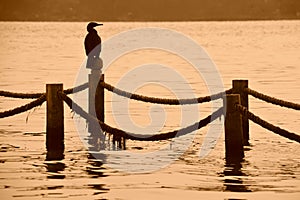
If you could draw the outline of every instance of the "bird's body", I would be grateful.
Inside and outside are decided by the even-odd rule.
[[[85,46],[86,55],[88,56],[95,47],[97,47],[97,45],[101,45],[101,39],[99,35],[98,35],[96,30],[94,29],[92,29],[87,35],[84,42]],[[100,53],[99,51],[99,53],[98,56]]]
[[[104,24],[99,24],[94,22],[90,22],[87,27],[88,34],[87,35],[84,41],[86,55],[88,56],[87,64],[87,68],[94,68],[95,63],[99,60],[99,58],[101,50],[101,38],[98,34],[94,27],[103,25]]]

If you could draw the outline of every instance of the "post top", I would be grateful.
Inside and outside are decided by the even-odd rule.
[[[50,85],[53,86],[62,86],[64,84],[62,83],[46,83],[46,86]]]
[[[248,84],[248,80],[246,79],[236,79],[231,81],[234,83],[235,82],[247,82]]]

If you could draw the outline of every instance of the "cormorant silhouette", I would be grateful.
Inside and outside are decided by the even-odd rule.
[[[95,62],[95,60],[99,59],[99,57],[101,50],[101,39],[94,27],[98,26],[102,26],[104,24],[99,24],[95,22],[91,22],[87,25],[87,29],[88,33],[85,38],[85,40],[84,42],[86,55],[88,56],[87,67],[92,69]]]

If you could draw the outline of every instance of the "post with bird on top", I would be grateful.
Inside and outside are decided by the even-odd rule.
[[[94,27],[100,26],[104,25],[94,22],[90,22],[87,26],[88,33],[85,38],[84,42],[86,55],[87,57],[86,68],[92,70],[88,77],[89,85],[89,93],[88,98],[89,104],[89,114],[101,121],[104,122],[104,89],[101,85],[101,82],[104,82],[104,76],[102,73],[103,62],[100,57],[101,49],[101,39]],[[89,142],[93,148],[99,149],[104,149],[104,142],[105,138],[104,134],[101,129],[99,123],[92,122],[88,122],[88,130],[90,134],[89,138]]]

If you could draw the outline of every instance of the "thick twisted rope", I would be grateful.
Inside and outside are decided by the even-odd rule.
[[[154,141],[171,139],[172,138],[182,136],[191,132],[199,129],[207,125],[218,118],[223,115],[223,108],[221,108],[216,111],[211,115],[203,119],[202,120],[182,129],[176,130],[170,132],[153,135],[137,134],[126,132],[122,130],[112,127],[100,121],[83,110],[79,105],[72,101],[73,100],[66,95],[67,94],[61,93],[60,93],[62,98],[70,108],[71,109],[76,113],[85,119],[90,122],[99,123],[103,131],[107,132],[113,135],[127,139],[142,141]]]
[[[41,97],[44,93],[30,93],[32,94],[26,93],[18,93],[6,91],[0,91],[0,96],[15,98],[28,99],[33,99]]]
[[[169,99],[165,98],[149,97],[137,94],[134,94],[117,88],[107,83],[103,82],[100,85],[109,91],[124,97],[140,101],[158,104],[176,105],[195,104],[207,102],[211,102],[210,101],[219,99],[223,97],[225,93],[232,93],[232,89],[216,94],[209,96],[195,98],[189,99]]]
[[[292,140],[296,141],[300,143],[300,136],[294,133],[292,133],[281,128],[277,126],[275,126],[264,120],[255,115],[249,111],[244,107],[238,104],[236,104],[236,108],[242,115],[247,117],[252,121],[257,124],[279,135],[289,139]]]
[[[272,97],[263,94],[253,90],[249,88],[246,88],[246,92],[254,97],[267,102],[270,103],[284,107],[291,108],[291,109],[300,110],[300,104],[298,104],[282,100]]]
[[[89,86],[89,84],[88,83],[84,83],[84,84],[77,86],[76,87],[64,90],[64,93],[67,94],[73,94],[84,90],[88,88]]]
[[[28,99],[32,99],[41,97],[41,96],[46,93],[18,93],[6,91],[0,91],[0,96],[15,98]],[[77,86],[73,88],[71,88],[64,90],[65,95],[66,94],[70,94],[79,92],[87,88],[88,88],[88,83],[84,83],[84,84]]]
[[[14,109],[2,112],[0,112],[0,118],[3,118],[15,115],[29,110],[35,107],[42,105],[42,103],[46,101],[46,95],[44,94],[42,95],[37,99],[29,103],[19,107],[15,108]]]

